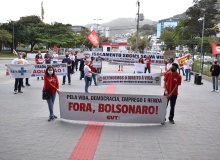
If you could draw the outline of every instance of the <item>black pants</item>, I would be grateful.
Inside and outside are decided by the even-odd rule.
[[[21,87],[23,82],[23,78],[15,78],[15,80],[14,91],[18,91],[16,90],[21,91]]]
[[[101,73],[102,68],[97,68],[97,73]]]
[[[77,72],[78,69],[78,60],[75,60],[75,66]]]
[[[174,116],[175,107],[177,96],[178,95],[173,95],[168,99],[167,103],[167,107],[170,100],[170,111],[169,120],[173,120]]]
[[[70,71],[71,75],[74,71],[74,63],[75,65],[74,61],[72,61],[71,72]]]
[[[25,84],[29,84],[29,78],[25,78],[25,82],[26,80]],[[22,81],[21,86],[23,86],[23,78]]]

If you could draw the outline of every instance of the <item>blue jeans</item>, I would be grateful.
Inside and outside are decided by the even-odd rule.
[[[189,77],[189,81],[191,78],[191,69],[187,69],[185,70],[186,74],[186,80],[188,80],[188,75]]]
[[[149,67],[145,67],[145,72],[144,73],[148,72],[147,71],[147,69],[150,74],[151,72],[151,68]]]
[[[214,90],[218,90],[218,76],[210,76],[212,77],[213,89]]]
[[[71,83],[70,73],[71,69],[70,67],[67,67],[67,73],[68,79],[68,83]],[[66,76],[65,74],[63,77],[63,82],[65,85]]]
[[[87,76],[85,74],[84,78],[85,82],[85,93],[88,93],[89,81],[87,81]]]
[[[53,61],[53,64],[57,64],[58,62],[57,61]]]
[[[45,64],[51,64],[51,62],[46,62],[45,60]]]
[[[84,70],[81,70],[80,81],[83,77],[84,79]]]
[[[92,74],[92,78],[94,81],[95,85],[97,85],[96,79],[96,75],[94,74]],[[92,81],[90,81],[89,83],[91,86],[92,82]]]
[[[50,95],[50,99],[45,100],[47,101],[50,114],[50,117],[54,117],[53,110],[54,102],[56,97],[56,93]]]
[[[180,69],[181,71],[182,69],[183,75],[185,75],[184,71],[184,67],[180,68],[179,69],[179,75],[180,73]]]

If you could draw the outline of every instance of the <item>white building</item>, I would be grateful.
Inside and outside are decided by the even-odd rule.
[[[111,42],[102,42],[103,50],[103,52],[112,52],[113,50],[117,50],[118,52],[122,51],[124,51],[122,52],[127,51],[127,43],[123,43]]]
[[[100,36],[110,37],[110,28],[108,27],[103,27],[99,25],[101,24],[98,24],[98,25],[94,23],[91,27],[90,25],[90,29],[91,31],[94,30],[97,34],[98,32],[102,35]]]

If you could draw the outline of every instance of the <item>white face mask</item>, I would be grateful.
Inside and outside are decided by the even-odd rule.
[[[20,55],[20,58],[22,58],[22,55]]]
[[[41,55],[38,56],[41,57]]]
[[[48,74],[51,74],[49,75],[53,74],[53,71],[48,71]]]

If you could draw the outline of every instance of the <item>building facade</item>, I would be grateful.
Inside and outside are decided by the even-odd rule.
[[[164,20],[160,20],[157,25],[157,37],[159,38],[161,35],[163,31],[166,27],[176,27],[180,21],[183,21],[180,19],[162,19]]]
[[[97,34],[99,32],[101,36],[110,37],[110,28],[108,27],[103,27],[99,25],[101,24],[97,24],[95,23],[91,26],[90,27],[91,32],[93,29]]]

